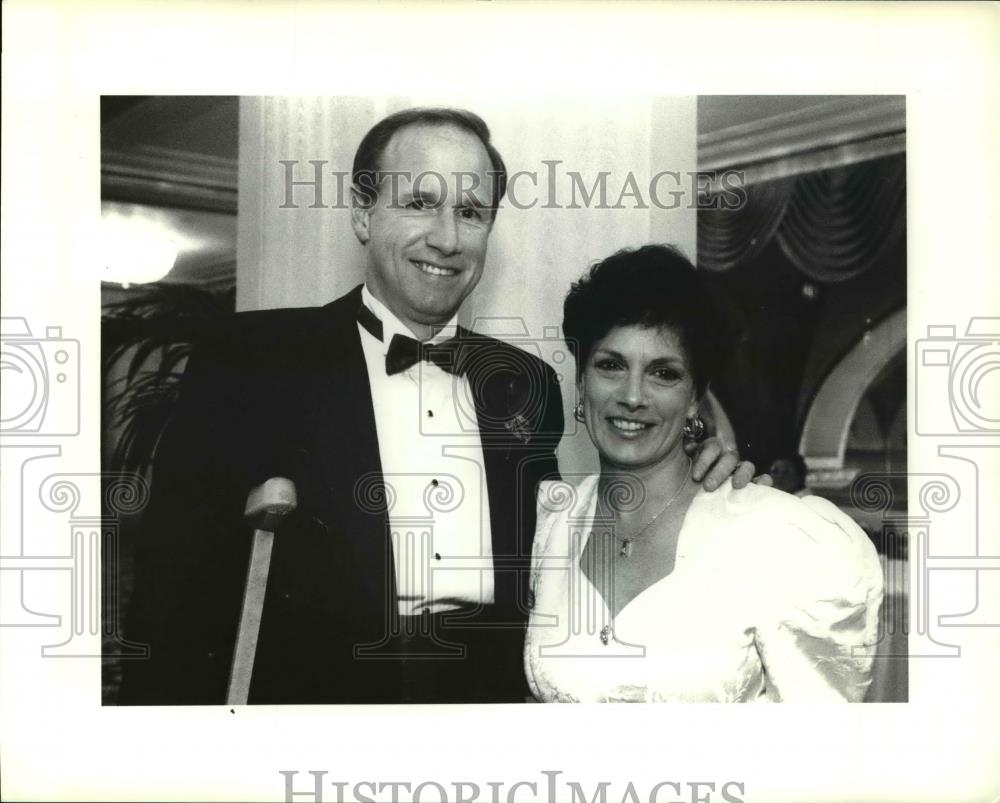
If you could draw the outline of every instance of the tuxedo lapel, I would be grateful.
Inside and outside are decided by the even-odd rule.
[[[371,610],[384,610],[385,602],[395,599],[395,587],[387,525],[387,514],[382,484],[382,469],[370,386],[356,321],[360,298],[359,288],[320,310],[317,331],[308,338],[308,367],[300,441],[301,451],[311,454],[312,473],[318,480],[313,504],[330,537],[344,539],[352,557],[353,579],[367,589]]]
[[[516,508],[519,503],[518,480],[518,448],[524,431],[519,413],[524,409],[522,397],[525,377],[522,372],[510,369],[520,367],[517,360],[512,360],[507,346],[493,339],[460,329],[460,335],[466,343],[463,348],[466,371],[475,404],[482,446],[489,504],[495,576],[494,588],[496,604],[503,609],[510,609],[516,598],[516,577],[512,569],[519,564],[520,552],[516,528]]]

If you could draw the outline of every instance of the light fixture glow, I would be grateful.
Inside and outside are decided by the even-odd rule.
[[[176,262],[180,249],[175,234],[159,221],[137,214],[123,214],[105,209],[101,219],[102,251],[104,269],[102,279],[124,285],[150,283],[162,280],[170,271]]]

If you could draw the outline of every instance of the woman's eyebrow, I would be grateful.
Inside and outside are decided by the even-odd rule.
[[[669,355],[671,356],[656,357],[649,361],[649,366],[664,365],[674,365],[683,367],[686,363],[682,357],[678,355]],[[628,361],[626,357],[617,351],[606,347],[601,347],[594,350],[595,357],[599,354],[615,358],[624,362]]]
[[[658,357],[651,360],[649,364],[652,365],[658,365],[662,364],[667,365],[685,366],[685,362],[683,358],[679,356],[672,355],[667,357]]]

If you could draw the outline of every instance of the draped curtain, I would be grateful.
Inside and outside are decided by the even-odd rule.
[[[745,204],[737,210],[721,210],[703,209],[699,210],[697,222],[697,249],[699,266],[715,271],[725,271],[756,258],[775,234],[782,221],[795,186],[795,178],[786,178],[759,184],[748,189]]]
[[[753,260],[773,238],[791,263],[812,280],[827,283],[843,281],[866,271],[900,240],[905,230],[905,154],[897,155],[755,184],[745,188],[747,202],[735,210],[703,208],[699,210],[697,228],[699,266],[715,271],[726,271]]]

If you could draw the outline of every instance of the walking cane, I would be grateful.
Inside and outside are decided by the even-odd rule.
[[[255,527],[241,615],[237,635],[227,695],[227,705],[243,705],[247,703],[267,583],[275,531],[282,519],[297,507],[296,486],[288,479],[277,477],[266,481],[252,490],[248,496],[244,516]]]

